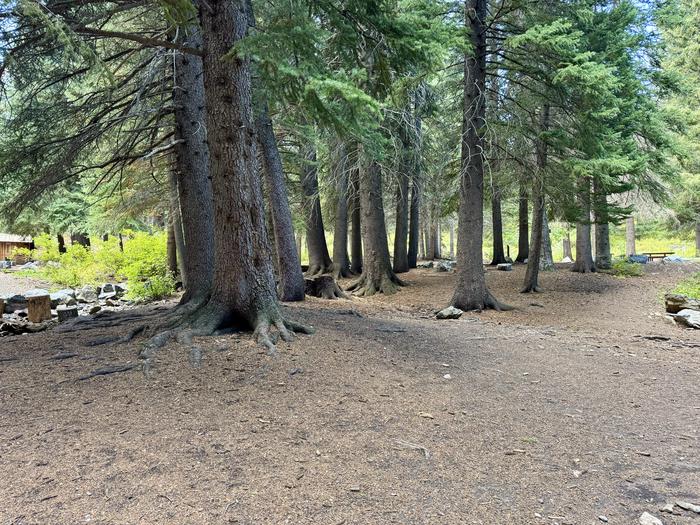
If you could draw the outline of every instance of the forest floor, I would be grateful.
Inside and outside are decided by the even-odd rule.
[[[659,512],[664,504],[680,500],[700,504],[700,332],[678,328],[664,319],[661,295],[698,266],[652,264],[640,278],[619,279],[608,275],[577,275],[563,269],[542,275],[543,294],[520,295],[523,267],[511,272],[488,271],[487,280],[496,297],[517,307],[511,312],[468,313],[457,320],[435,321],[433,311],[448,304],[456,276],[419,269],[404,276],[410,286],[390,297],[329,301],[314,299],[284,308],[288,317],[315,325],[319,332],[279,346],[279,357],[270,358],[245,334],[201,340],[207,350],[200,369],[191,368],[185,350],[174,342],[158,353],[154,375],[148,380],[138,370],[81,380],[81,376],[109,364],[135,363],[140,344],[89,346],[99,338],[126,332],[124,328],[64,334],[50,332],[0,340],[0,524],[391,524],[634,524],[645,510],[668,524],[697,524],[700,516],[683,510],[680,515]]]

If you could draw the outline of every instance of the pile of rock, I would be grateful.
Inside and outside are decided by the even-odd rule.
[[[433,268],[437,272],[450,272],[454,271],[456,265],[456,261],[452,260],[444,259],[439,260],[421,261],[417,263],[416,267],[420,269],[429,269]]]
[[[101,286],[86,286],[79,289],[65,289],[52,293],[42,289],[34,289],[21,294],[6,296],[0,296],[0,336],[40,331],[49,327],[58,322],[63,322],[81,315],[93,315],[102,310],[120,310],[129,306],[132,302],[122,299],[126,292],[126,285],[106,283]]]
[[[665,299],[666,310],[670,317],[678,324],[691,328],[700,329],[700,300],[679,294],[666,294]]]

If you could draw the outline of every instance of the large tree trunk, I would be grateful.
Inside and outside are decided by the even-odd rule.
[[[602,269],[608,269],[612,267],[612,262],[609,233],[609,219],[607,211],[607,199],[599,180],[594,178],[593,189],[595,201],[594,211],[595,217],[595,251],[596,255],[595,262],[596,267]]]
[[[316,151],[310,146],[304,153],[305,159],[302,176],[301,185],[305,200],[305,215],[307,239],[309,254],[309,268],[306,273],[308,277],[331,272],[333,268],[326,240],[321,208],[317,172]]]
[[[465,310],[482,310],[488,308],[500,309],[501,305],[496,301],[486,287],[483,263],[483,198],[485,109],[486,95],[485,87],[486,69],[486,30],[487,0],[468,0],[465,4],[465,20],[469,30],[471,49],[465,56],[464,75],[464,91],[461,154],[460,179],[460,195],[457,253],[457,285],[451,301],[452,306]]]
[[[175,117],[175,171],[181,216],[184,246],[181,256],[183,275],[186,281],[185,293],[181,299],[181,304],[191,302],[204,303],[210,296],[214,262],[214,215],[209,166],[209,151],[207,143],[204,88],[202,59],[194,55],[175,53],[173,101]],[[180,29],[180,41],[189,47],[200,48],[202,44],[201,32],[196,23]]]
[[[388,245],[382,196],[382,181],[380,164],[372,160],[366,169],[361,169],[360,180],[360,186],[362,221],[362,235],[364,248],[363,271],[361,277],[347,289],[353,291],[355,295],[368,296],[378,293],[390,294],[396,291],[398,286],[403,285],[402,281],[395,275],[391,267]]]
[[[541,291],[539,284],[540,261],[543,250],[543,237],[544,229],[549,227],[546,223],[545,197],[547,157],[548,151],[547,144],[541,136],[535,141],[537,168],[533,178],[532,189],[532,212],[533,216],[526,272],[522,292],[528,293]],[[549,105],[544,105],[540,113],[540,133],[548,131],[550,110]]]
[[[519,194],[518,237],[518,254],[514,262],[524,263],[529,258],[528,219],[528,197],[527,186],[523,177],[520,181]]]
[[[335,177],[337,185],[337,200],[333,246],[333,274],[335,278],[348,277],[352,274],[350,270],[350,260],[348,250],[348,200],[349,174],[350,168],[346,150],[342,146],[337,154],[337,159],[335,165]]]
[[[280,301],[300,301],[304,299],[305,293],[305,283],[296,246],[292,218],[285,184],[283,168],[271,120],[266,105],[257,118],[256,125],[264,168],[264,176],[267,188],[276,251],[279,282],[277,290]]]
[[[573,272],[584,273],[595,272],[596,268],[594,263],[592,254],[591,231],[591,186],[589,178],[582,178],[578,184],[578,203],[580,210],[580,215],[576,227],[576,258],[572,270]]]
[[[351,272],[358,275],[362,273],[363,263],[363,250],[361,226],[360,182],[359,159],[356,159],[350,175],[351,189],[350,187],[351,196],[350,203],[351,207],[350,211],[352,228],[351,233]]]
[[[408,158],[410,145],[408,143],[408,139],[404,138],[402,145],[401,158],[399,168],[396,198],[396,219],[393,258],[393,269],[395,273],[403,273],[409,270],[408,252],[409,214],[409,176],[408,171],[409,167]]]
[[[626,219],[626,251],[625,253],[627,257],[636,254],[636,242],[635,221],[634,217],[632,215]]]
[[[501,191],[497,183],[492,179],[492,221],[493,243],[493,257],[490,265],[495,265],[505,263],[506,261],[503,244],[503,227],[501,205]]]
[[[215,231],[214,272],[211,296],[207,306],[199,311],[196,320],[187,323],[208,333],[235,322],[253,328],[260,343],[272,350],[274,346],[269,333],[270,326],[278,327],[283,338],[289,339],[288,323],[282,317],[277,298],[271,258],[271,247],[266,233],[262,192],[256,160],[257,139],[253,119],[250,64],[248,59],[231,52],[238,42],[246,36],[248,25],[246,0],[209,0],[200,6],[200,17],[204,39],[204,77],[208,141],[210,149]]]

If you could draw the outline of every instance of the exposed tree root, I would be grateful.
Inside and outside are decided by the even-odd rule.
[[[315,265],[310,265],[308,269],[304,274],[305,277],[310,278],[315,277],[321,275],[332,273],[334,270],[333,265],[325,265],[313,264]]]
[[[380,278],[376,278],[365,272],[361,275],[359,279],[345,289],[357,296],[371,296],[378,293],[391,294],[396,293],[400,287],[407,285],[392,272],[383,274]]]
[[[349,267],[342,266],[334,263],[331,274],[334,279],[347,278],[353,277],[356,275],[351,271]]]
[[[326,299],[336,299],[340,298],[347,299],[349,298],[338,285],[334,278],[330,275],[320,275],[320,276],[305,279],[305,293],[310,296],[323,298]]]
[[[597,270],[595,265],[581,264],[575,263],[572,268],[571,271],[577,273],[584,273],[582,274],[591,273],[595,273]]]
[[[510,311],[514,309],[513,306],[497,301],[490,292],[486,289],[484,296],[481,300],[460,298],[453,297],[451,305],[464,311],[480,311],[492,309],[498,311]]]
[[[520,293],[539,293],[543,292],[543,289],[537,285],[528,285],[521,289]]]

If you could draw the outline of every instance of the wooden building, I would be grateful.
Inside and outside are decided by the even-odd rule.
[[[10,259],[15,248],[31,248],[33,244],[31,237],[26,237],[10,234],[0,233],[0,260]]]

